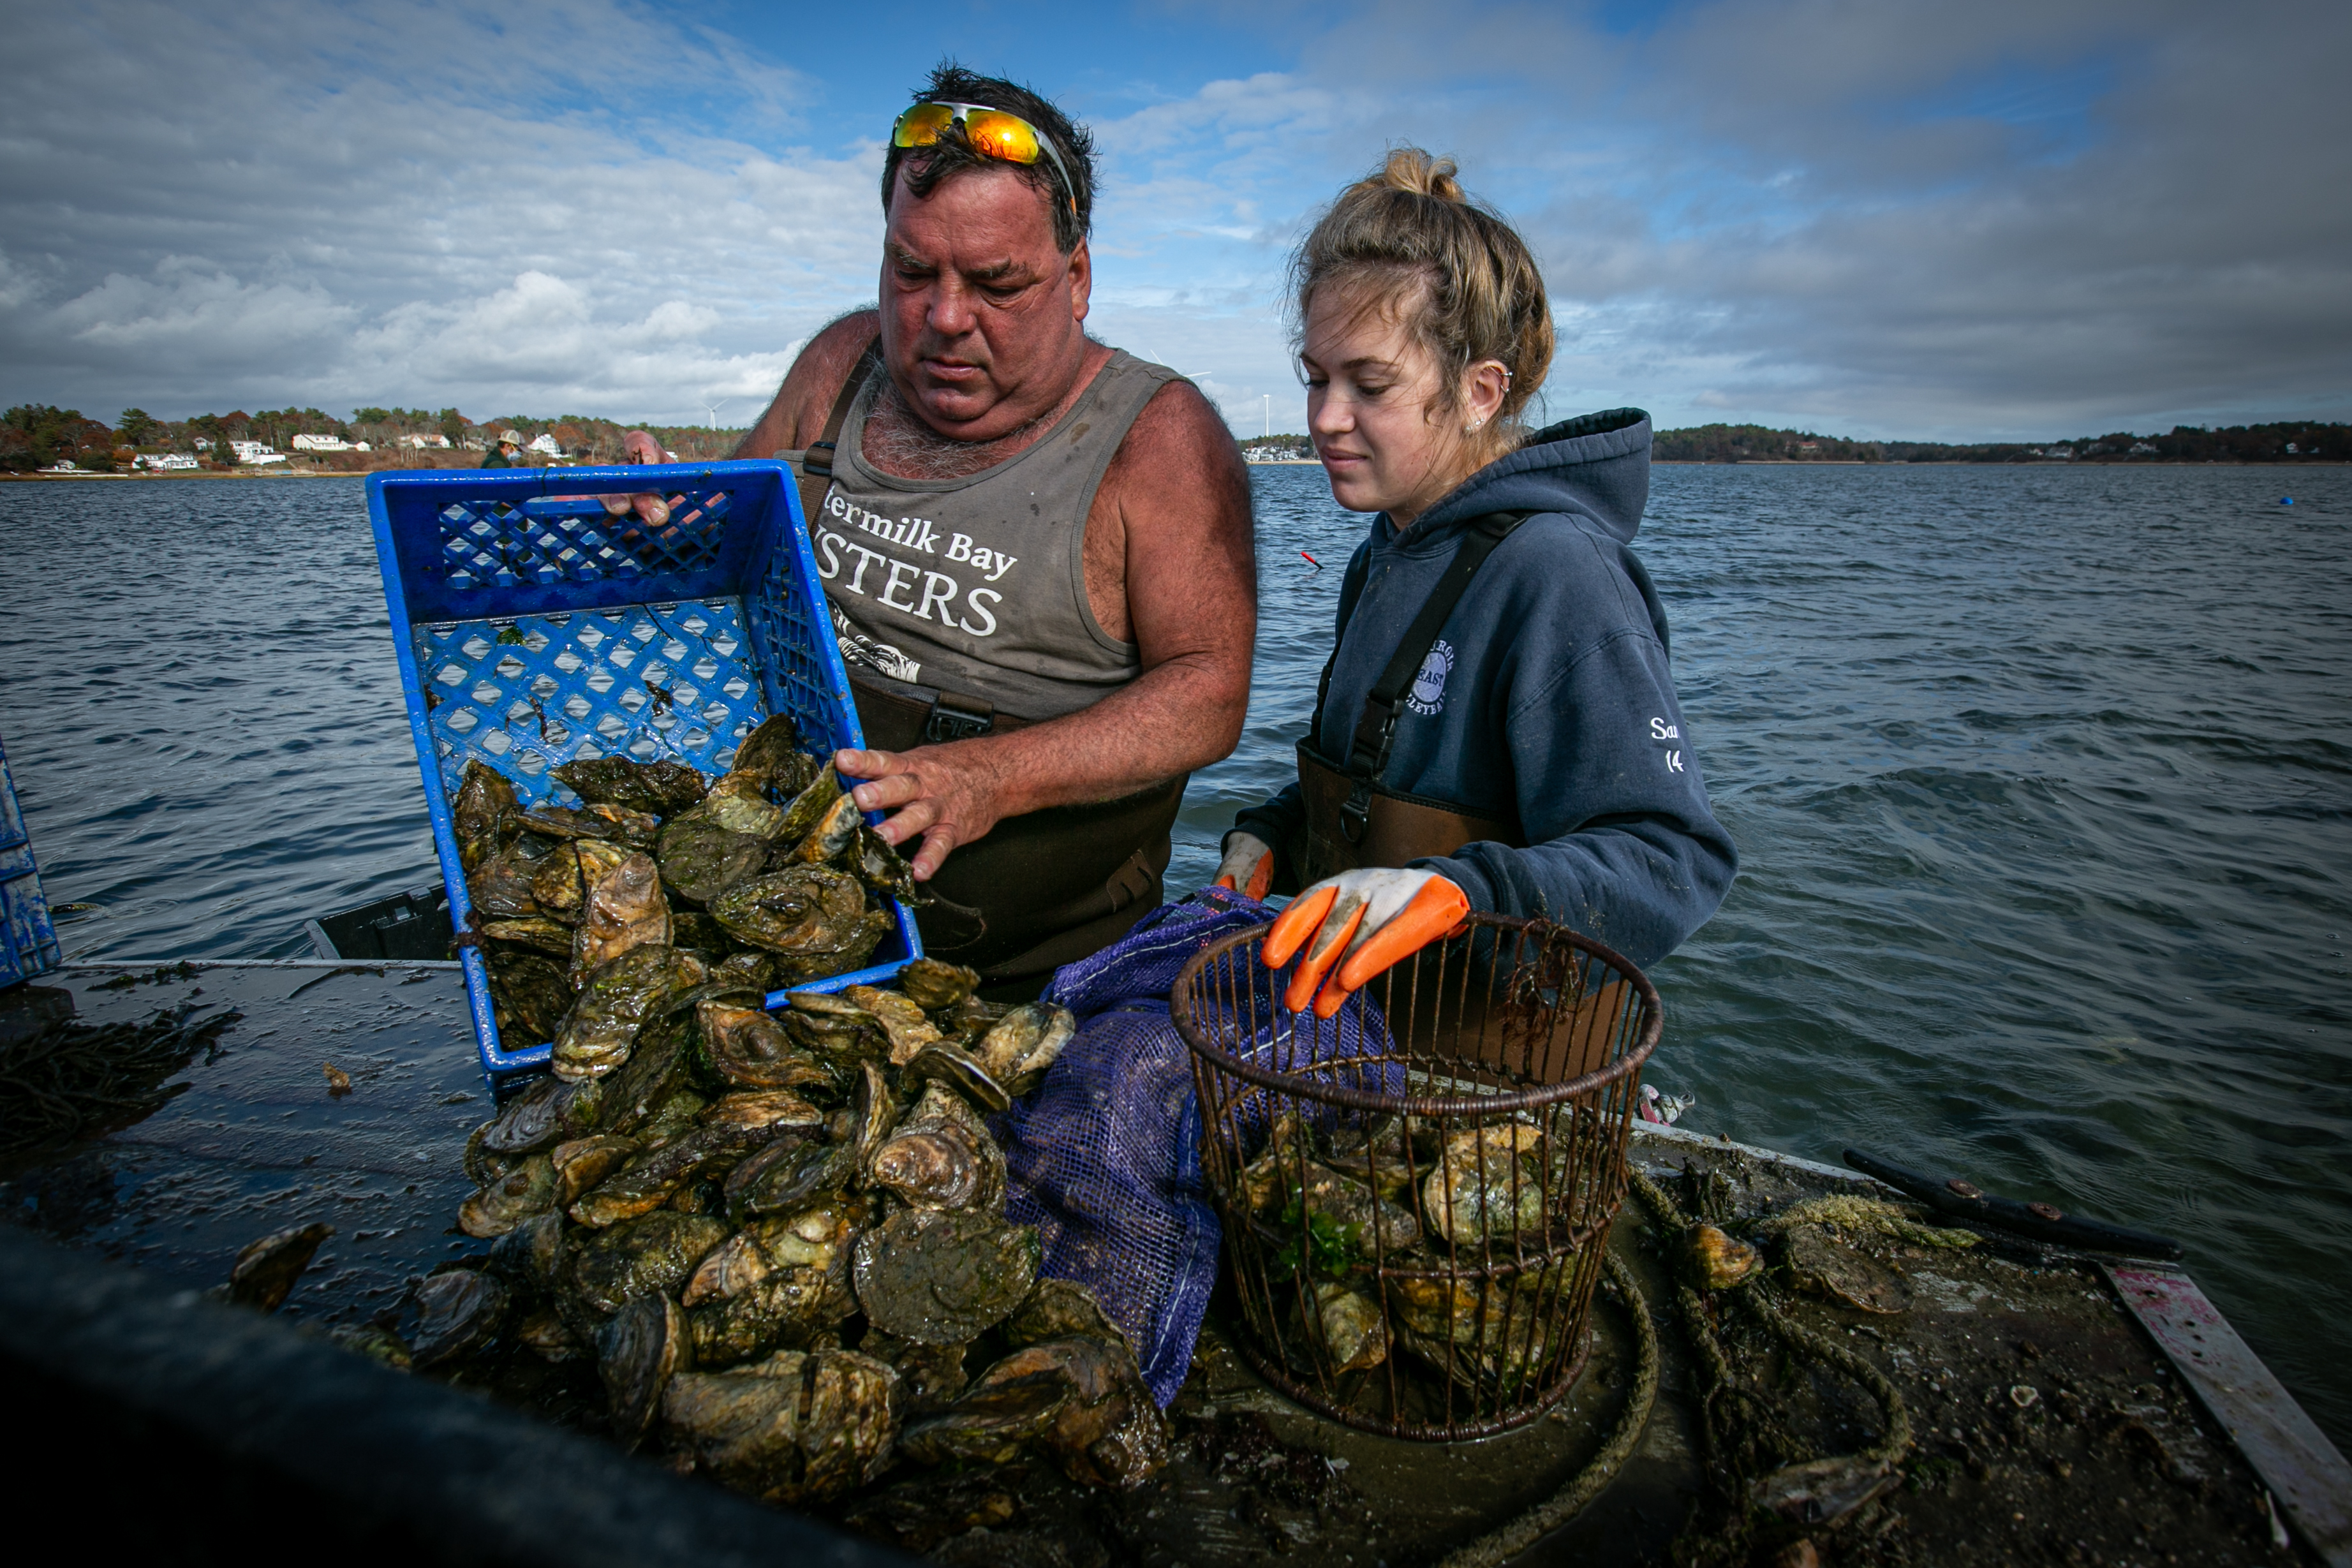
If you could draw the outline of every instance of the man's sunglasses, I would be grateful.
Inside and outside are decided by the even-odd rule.
[[[932,100],[912,106],[898,116],[893,126],[892,145],[902,150],[936,144],[950,124],[960,124],[971,149],[984,155],[1022,165],[1034,165],[1042,158],[1051,163],[1064,184],[1072,213],[1076,214],[1075,187],[1068,171],[1050,140],[1032,123],[1011,112],[983,105]]]

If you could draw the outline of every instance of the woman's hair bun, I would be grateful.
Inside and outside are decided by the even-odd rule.
[[[1419,147],[1406,146],[1391,150],[1375,182],[1389,188],[1457,203],[1465,203],[1468,197],[1455,177],[1459,168],[1452,157],[1434,156]]]

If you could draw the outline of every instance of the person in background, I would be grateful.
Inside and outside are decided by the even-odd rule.
[[[1546,919],[1580,930],[1643,966],[1667,955],[1715,911],[1735,877],[1737,850],[1713,815],[1670,675],[1666,616],[1631,546],[1647,498],[1651,421],[1635,408],[1590,414],[1528,434],[1516,422],[1547,376],[1554,340],[1546,291],[1529,247],[1502,217],[1464,195],[1453,163],[1408,147],[1341,195],[1294,256],[1292,305],[1313,438],[1339,505],[1375,515],[1342,580],[1335,640],[1309,731],[1298,745],[1299,780],[1240,816],[1225,839],[1218,882],[1256,896],[1301,889],[1262,944],[1269,968],[1298,960],[1285,1002],[1328,1017],[1355,989],[1479,910]]]
[[[485,468],[499,468],[518,466],[521,447],[520,437],[514,431],[503,431],[497,438],[493,451],[486,456],[480,466]]]
[[[879,307],[840,318],[809,342],[736,456],[785,458],[796,467],[814,555],[868,747],[835,754],[860,807],[889,811],[878,832],[905,849],[933,902],[918,912],[927,952],[979,969],[998,999],[1034,994],[1055,969],[1108,946],[1157,905],[1187,774],[1232,751],[1245,712],[1256,607],[1248,480],[1231,431],[1200,392],[1178,374],[1089,338],[1092,138],[1049,102],[1018,85],[946,65],[891,123],[883,169]],[[667,514],[659,496],[610,497],[656,526]],[[629,433],[628,460],[656,461],[650,436]]]

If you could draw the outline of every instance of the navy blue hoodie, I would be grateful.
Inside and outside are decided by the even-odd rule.
[[[1383,513],[1350,558],[1338,606],[1340,644],[1316,748],[1328,759],[1345,759],[1366,695],[1462,541],[1466,521],[1492,511],[1535,511],[1488,558],[1453,612],[1402,705],[1383,784],[1393,792],[1454,803],[1474,816],[1520,822],[1528,848],[1477,841],[1445,858],[1412,861],[1459,884],[1477,910],[1568,923],[1646,966],[1669,954],[1717,909],[1736,873],[1737,849],[1712,814],[1670,676],[1664,610],[1631,546],[1647,498],[1652,427],[1646,413],[1627,409],[1587,416],[1548,427],[1458,487],[1401,537]],[[1235,823],[1278,848],[1304,842],[1304,810],[1296,783]]]

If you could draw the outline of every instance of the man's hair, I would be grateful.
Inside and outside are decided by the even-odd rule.
[[[1073,187],[1065,189],[1061,174],[1048,157],[1025,166],[989,156],[973,148],[960,123],[948,127],[933,145],[908,149],[887,146],[881,184],[882,205],[887,216],[902,165],[910,192],[922,198],[948,180],[969,171],[994,168],[1009,170],[1045,195],[1059,251],[1067,256],[1089,235],[1094,188],[1094,142],[1089,132],[1033,90],[1006,79],[976,74],[950,60],[935,68],[927,85],[914,92],[910,102],[954,101],[1003,110],[1028,121],[1054,144]]]

